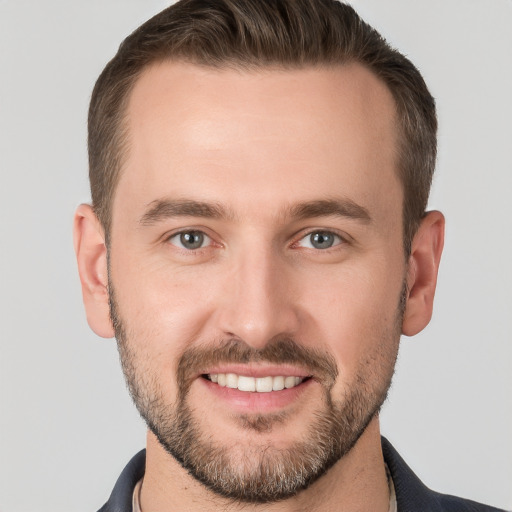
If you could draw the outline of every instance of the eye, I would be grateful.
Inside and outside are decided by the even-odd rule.
[[[328,231],[315,231],[310,233],[299,241],[298,244],[299,246],[313,249],[328,249],[334,246],[341,244],[343,240],[340,236]]]
[[[211,239],[204,232],[198,231],[190,230],[192,231],[184,231],[171,236],[168,240],[171,244],[183,249],[190,250],[194,250],[202,248],[207,246],[211,244]]]

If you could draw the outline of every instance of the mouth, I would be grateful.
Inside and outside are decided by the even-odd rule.
[[[201,375],[203,378],[219,386],[238,390],[243,392],[262,393],[267,393],[285,390],[294,388],[312,378],[309,376],[281,375],[256,377],[231,373],[210,373]]]
[[[228,364],[208,369],[198,376],[205,390],[211,393],[211,397],[215,402],[218,400],[233,412],[243,414],[263,414],[290,411],[290,407],[296,407],[303,403],[303,397],[310,397],[311,390],[317,388],[314,384],[316,380],[306,369],[291,365],[263,365]]]
[[[199,381],[203,383],[205,389],[212,393],[212,399],[217,400],[224,404],[233,412],[243,414],[264,414],[282,412],[303,403],[301,397],[309,395],[308,390],[315,388],[314,383],[314,377],[288,370],[284,374],[277,369],[268,373],[262,369],[256,372],[247,369],[240,368],[236,374],[234,368],[229,371],[218,369],[200,375]],[[247,375],[247,373],[256,373],[256,375]]]

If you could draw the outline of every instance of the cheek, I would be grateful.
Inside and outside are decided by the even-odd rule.
[[[212,287],[212,282],[205,279],[204,271],[195,270],[193,265],[180,268],[172,265],[162,257],[154,257],[133,253],[129,256],[118,258],[112,274],[113,279],[117,293],[122,298],[126,313],[130,318],[137,319],[143,325],[149,324],[157,328],[166,327],[167,332],[171,334],[182,328],[183,323],[188,325],[187,318],[195,313],[208,296]]]
[[[402,284],[401,273],[385,272],[359,272],[354,268],[341,273],[335,278],[331,275],[331,285],[308,295],[308,307],[314,323],[306,339],[318,340],[336,359],[339,371],[344,381],[353,380],[360,367],[377,359],[385,359],[388,352],[393,360],[400,334],[398,326],[399,306]]]
[[[207,280],[197,272],[172,268],[167,265],[144,263],[142,258],[137,261],[120,258],[116,261],[115,271],[112,275],[112,282],[115,292],[119,315],[126,330],[127,341],[144,370],[158,375],[165,388],[173,383],[178,359],[187,348],[201,337],[206,323],[211,314],[212,292],[217,286],[213,283],[215,273]]]

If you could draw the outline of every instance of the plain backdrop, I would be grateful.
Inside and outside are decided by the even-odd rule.
[[[122,467],[145,443],[145,429],[125,390],[114,341],[97,339],[86,324],[72,246],[71,227],[75,206],[89,199],[86,151],[86,115],[92,84],[123,38],[140,23],[166,6],[164,0],[0,0],[0,295],[0,512],[93,512],[105,502]],[[512,509],[512,126],[512,2],[508,0],[357,0],[352,3],[361,14],[419,67],[438,102],[440,126],[438,167],[430,207],[443,210],[447,218],[447,234],[433,322],[416,338],[404,338],[392,392],[382,414],[382,430],[428,487]]]

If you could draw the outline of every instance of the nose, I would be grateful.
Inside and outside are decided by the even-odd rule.
[[[225,288],[221,292],[224,298],[218,311],[219,324],[224,336],[238,338],[254,348],[262,348],[271,340],[280,336],[293,337],[299,327],[300,316],[297,301],[296,285],[293,270],[279,255],[274,254],[270,247],[245,253],[232,262]]]

